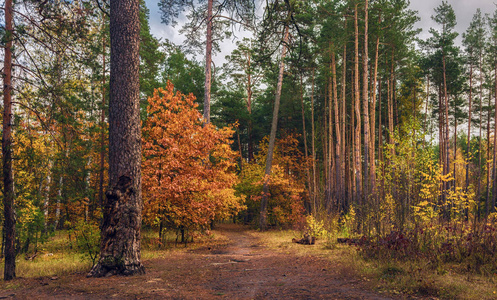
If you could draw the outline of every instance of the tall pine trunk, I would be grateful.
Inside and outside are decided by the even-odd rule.
[[[364,191],[363,193],[364,203],[366,203],[367,198],[369,195],[369,162],[370,132],[369,107],[368,77],[368,0],[365,0],[365,9],[364,7],[365,15],[364,47],[363,64],[363,108],[364,136],[364,153],[363,168],[364,180],[363,178],[364,186]]]
[[[105,166],[104,164],[105,160],[104,155],[105,157],[105,98],[106,92],[105,88],[106,82],[106,54],[105,45],[106,47],[105,35],[103,35],[103,53],[102,58],[103,62],[102,81],[102,98],[101,111],[100,122],[101,130],[100,153],[99,178],[98,206],[101,208],[103,207],[103,202],[104,202],[103,198],[104,191],[103,193],[104,177]],[[105,13],[104,15],[104,21],[105,19]],[[93,213],[93,208],[91,210]]]
[[[273,155],[275,143],[278,119],[278,116],[280,103],[284,69],[284,60],[286,55],[288,42],[289,38],[289,28],[288,23],[285,28],[285,31],[279,71],[277,87],[273,111],[273,115],[267,157],[266,162],[264,183],[263,184],[263,193],[261,201],[259,225],[262,230],[267,230],[267,211],[269,191],[269,179],[271,172]]]
[[[362,192],[361,149],[361,117],[360,104],[359,69],[359,42],[358,19],[358,6],[356,3],[355,8],[354,22],[355,30],[355,72],[354,76],[355,106],[355,119],[356,117],[354,136],[355,145],[354,150],[354,159],[355,157],[354,166],[355,192],[355,200],[360,206],[362,203]]]
[[[316,161],[315,138],[315,134],[314,111],[314,87],[315,89],[314,74],[315,70],[313,68],[312,75],[312,80],[311,103],[311,133],[312,139],[311,137],[312,165],[313,172],[312,179],[313,191],[312,195],[313,197],[312,201],[313,205],[313,212],[315,216],[317,213],[317,176]]]
[[[472,110],[472,100],[473,78],[473,64],[474,63],[470,62],[469,83],[468,115],[468,121],[467,142],[467,146],[466,161],[467,159],[466,168],[465,187],[465,191],[468,192],[469,184],[469,173],[470,157],[471,153],[470,149],[471,145],[471,126],[472,120],[471,122]]]
[[[211,75],[212,55],[213,33],[212,34],[213,24],[213,0],[208,0],[207,17],[206,47],[206,59],[205,72],[204,95],[204,112],[203,110],[204,123],[210,123],[210,109],[211,87],[211,81],[212,73]]]
[[[14,202],[14,188],[12,164],[12,103],[11,99],[12,83],[12,67],[13,13],[12,0],[6,0],[4,12],[5,14],[5,26],[7,42],[5,46],[4,65],[3,73],[4,79],[4,86],[3,91],[4,100],[2,144],[3,172],[3,176],[4,228],[5,245],[4,248],[5,259],[4,270],[4,280],[10,280],[16,277],[15,267],[16,269],[15,258],[16,254],[15,247],[15,226],[16,224]]]
[[[110,81],[109,120],[109,186],[106,192],[106,200],[101,231],[100,257],[98,263],[93,267],[88,276],[100,277],[110,274],[121,274],[126,275],[143,274],[145,270],[141,262],[140,247],[140,234],[142,206],[141,183],[141,133],[139,111],[139,47],[140,39],[139,0],[110,1],[110,32],[111,54],[110,64],[111,68]]]

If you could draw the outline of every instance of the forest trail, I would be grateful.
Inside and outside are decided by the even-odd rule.
[[[0,290],[0,299],[183,299],[392,299],[368,290],[366,283],[340,271],[331,261],[316,257],[277,252],[267,248],[244,227],[233,225],[220,225],[216,232],[228,238],[228,242],[224,245],[183,251],[172,251],[163,257],[143,261],[148,272],[144,275],[129,277],[85,278],[84,274],[76,274],[58,278],[16,279],[16,288]]]

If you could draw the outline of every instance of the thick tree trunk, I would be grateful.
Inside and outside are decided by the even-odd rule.
[[[5,0],[5,26],[7,42],[5,46],[4,67],[3,73],[4,79],[4,86],[3,90],[4,96],[3,126],[2,141],[3,176],[4,228],[5,243],[4,250],[5,257],[4,274],[4,280],[10,280],[16,277],[15,266],[16,268],[15,259],[16,254],[15,247],[15,226],[16,224],[14,202],[14,188],[12,164],[12,104],[11,100],[12,82],[12,63],[13,15],[12,0]]]
[[[142,205],[141,190],[141,138],[139,108],[139,35],[140,30],[139,15],[139,0],[133,0],[110,1],[111,74],[110,79],[109,122],[109,186],[106,192],[103,221],[101,228],[101,248],[99,261],[87,275],[97,277],[116,274],[129,275],[144,273],[144,268],[140,260],[140,234]]]
[[[211,87],[211,79],[212,73],[211,75],[212,55],[212,44],[213,40],[212,36],[213,22],[213,0],[208,0],[207,21],[206,46],[206,58],[205,73],[204,96],[204,110],[203,115],[204,119],[204,123],[210,123],[210,109]]]
[[[284,69],[284,60],[286,55],[289,36],[289,29],[288,25],[286,25],[280,64],[278,80],[275,99],[270,137],[267,156],[266,162],[264,183],[263,186],[263,193],[261,201],[259,226],[263,230],[267,230],[267,210],[269,194],[269,179],[271,172],[272,162],[275,143],[278,119],[278,116],[280,103]]]

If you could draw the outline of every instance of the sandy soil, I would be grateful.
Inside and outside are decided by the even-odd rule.
[[[317,257],[278,253],[262,246],[258,240],[242,227],[231,225],[223,225],[219,230],[230,239],[228,245],[180,252],[166,257],[144,261],[147,273],[143,275],[130,277],[86,278],[84,274],[75,274],[58,278],[16,279],[16,288],[0,290],[0,299],[392,299],[368,289],[367,283],[342,272],[331,262]]]

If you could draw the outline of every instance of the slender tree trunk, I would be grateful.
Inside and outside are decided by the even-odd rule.
[[[55,216],[54,226],[54,230],[57,230],[59,227],[60,218],[61,210],[61,204],[64,182],[64,178],[62,172],[61,173],[59,179],[59,184],[56,201]],[[62,170],[65,168],[61,167],[61,171]],[[64,160],[65,162],[65,158],[64,156]]]
[[[101,236],[100,257],[98,263],[93,267],[88,276],[98,277],[115,274],[131,275],[144,273],[144,267],[141,262],[140,253],[140,234],[142,206],[141,181],[141,134],[139,110],[139,43],[140,39],[139,0],[110,1],[110,22],[111,64],[109,111],[109,186],[106,192],[106,202],[104,208],[103,222],[101,226]]]
[[[326,123],[325,128],[325,140],[326,162],[325,166],[326,170],[326,209],[330,210],[332,202],[332,182],[334,177],[332,175],[332,142],[333,138],[332,133],[333,129],[332,122],[332,116],[333,96],[332,89],[333,91],[332,83],[332,79],[330,76],[328,79],[328,100],[325,106],[325,110],[324,119]]]
[[[478,172],[478,184],[477,195],[476,200],[477,198],[477,203],[480,203],[481,194],[482,160],[482,125],[483,119],[482,114],[483,106],[482,108],[483,96],[483,81],[482,62],[482,58],[480,54],[479,72],[480,70],[480,80],[479,93],[480,97],[479,106],[479,156],[478,161],[479,159]],[[479,205],[478,214],[480,214],[480,207]]]
[[[312,207],[313,192],[313,189],[311,179],[310,171],[308,163],[308,152],[307,139],[306,126],[305,113],[304,98],[303,83],[302,74],[300,74],[300,89],[301,103],[302,117],[303,133],[304,149],[305,167],[307,178],[307,182],[310,202]],[[312,213],[312,208],[311,211]]]
[[[46,233],[48,229],[48,227],[49,208],[50,193],[51,185],[51,178],[52,162],[49,158],[49,161],[47,175],[46,179],[47,185],[47,189],[45,193],[43,208],[44,218],[44,233]]]
[[[444,164],[443,174],[446,175],[450,173],[450,158],[449,151],[450,147],[449,142],[450,144],[449,135],[449,101],[447,88],[446,73],[446,64],[445,51],[446,50],[442,49],[443,76],[444,94],[444,123],[445,135],[444,139],[445,149]],[[449,188],[448,183],[445,183],[444,191]]]
[[[468,123],[467,146],[466,161],[467,159],[466,166],[465,191],[468,192],[469,184],[469,170],[471,151],[470,152],[471,142],[471,126],[472,120],[471,122],[472,110],[472,94],[473,84],[472,86],[473,80],[473,65],[474,64],[470,63],[469,84],[469,96],[468,117]]]
[[[312,81],[311,104],[311,133],[312,137],[311,142],[312,159],[313,179],[312,178],[313,182],[312,184],[313,188],[313,197],[312,202],[314,207],[313,208],[313,212],[315,216],[317,213],[317,177],[316,162],[315,139],[315,134],[314,111],[314,74],[315,70],[313,68],[312,73]]]
[[[370,111],[371,111],[370,126],[370,171],[370,175],[371,191],[374,192],[376,184],[376,163],[375,156],[376,150],[375,152],[376,132],[375,133],[376,125],[376,106],[377,98],[376,98],[378,66],[379,54],[379,43],[380,37],[379,39],[379,35],[376,40],[375,57],[374,70],[373,74],[372,95],[372,101]],[[381,19],[378,21],[381,22]]]
[[[389,142],[392,146],[391,145],[390,151],[391,157],[393,157],[395,153],[394,142],[394,137],[393,139],[394,131],[394,118],[393,97],[394,87],[393,89],[394,81],[394,53],[392,50],[391,65],[390,78],[387,82],[388,96],[388,116],[389,138]]]
[[[491,174],[490,165],[490,130],[491,108],[491,104],[492,92],[493,91],[489,90],[488,99],[487,123],[487,135],[486,139],[487,143],[486,160],[486,171],[487,169],[486,178],[487,183],[486,188],[486,216],[488,216],[491,211],[491,207],[490,206],[492,201],[490,197],[490,177],[491,179],[490,172]]]
[[[347,142],[346,135],[346,81],[347,71],[346,67],[347,53],[346,42],[343,46],[342,65],[342,82],[341,109],[341,141],[344,145],[341,145],[341,163],[341,177],[342,187],[341,191],[342,205],[342,209],[346,209],[348,207],[347,194],[346,175],[347,171],[346,160],[346,146]],[[344,24],[345,31],[347,27],[347,21],[345,17]]]
[[[363,178],[364,186],[363,199],[365,204],[369,195],[369,165],[370,161],[369,157],[370,135],[369,105],[368,76],[368,22],[368,0],[365,0],[365,9],[364,7],[365,14],[364,23],[365,21],[364,44],[363,67],[363,110],[364,120],[363,118],[364,126],[364,155],[363,168],[364,180]]]
[[[497,176],[496,171],[497,149],[497,57],[494,57],[494,114],[494,124],[493,147],[493,156],[492,177],[493,187],[492,200],[490,212],[495,212],[495,207],[497,195]]]
[[[334,107],[335,127],[336,142],[335,159],[336,164],[335,171],[335,196],[337,203],[338,210],[340,206],[343,201],[343,185],[341,180],[342,176],[343,169],[341,153],[342,153],[342,143],[340,123],[340,115],[338,94],[337,85],[336,62],[335,56],[335,52],[333,50],[332,57],[332,67]]]
[[[16,254],[15,245],[15,226],[16,224],[14,202],[14,188],[12,164],[12,103],[11,99],[12,83],[12,67],[13,13],[12,0],[6,0],[4,12],[5,14],[5,27],[6,33],[5,37],[7,40],[5,47],[3,77],[4,75],[4,86],[3,91],[4,101],[2,143],[3,175],[4,229],[5,241],[4,252],[5,256],[4,273],[4,280],[10,280],[16,277],[16,270],[15,258]]]
[[[103,53],[102,57],[103,61],[102,92],[102,100],[100,122],[101,130],[100,153],[99,179],[98,207],[102,208],[104,200],[103,199],[104,192],[103,191],[104,180],[105,162],[105,102],[105,98],[106,92],[105,88],[106,82],[106,54],[105,45],[106,47],[105,35],[103,35]],[[104,21],[105,19],[105,13],[104,15]]]
[[[251,57],[250,53],[247,52],[247,104],[247,109],[249,114],[248,131],[247,129],[248,141],[248,161],[251,162],[254,158],[254,154],[252,136],[252,131],[253,127],[252,120],[252,93],[253,95],[252,86],[251,61]]]
[[[265,175],[263,187],[263,193],[261,201],[259,226],[263,230],[267,230],[267,211],[269,191],[269,180],[271,172],[273,155],[275,143],[278,119],[278,116],[280,103],[284,69],[284,60],[286,55],[289,36],[289,29],[288,25],[286,25],[280,64],[278,80],[273,113],[272,123],[269,143],[266,164],[265,171]]]
[[[213,38],[212,34],[213,24],[213,0],[208,0],[207,17],[207,22],[206,45],[206,58],[205,73],[204,96],[204,112],[203,110],[204,123],[210,123],[210,109],[211,87],[211,81],[212,73],[211,75],[212,55],[212,48]]]
[[[355,149],[354,147],[355,158],[354,173],[356,189],[355,193],[356,195],[356,201],[360,206],[362,203],[362,181],[361,158],[361,124],[360,97],[359,74],[359,41],[358,18],[358,6],[356,3],[355,8],[354,22],[355,30],[355,70],[354,79],[355,87],[354,85],[355,95],[355,110],[356,124],[354,137],[355,141]]]

